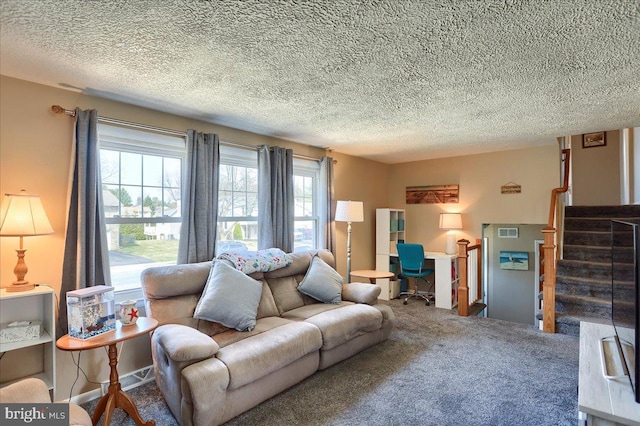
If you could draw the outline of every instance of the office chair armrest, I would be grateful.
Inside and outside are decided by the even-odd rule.
[[[360,303],[372,305],[377,303],[377,299],[381,292],[381,288],[374,284],[354,282],[348,284],[344,284],[342,290],[342,300],[349,301],[356,303]]]

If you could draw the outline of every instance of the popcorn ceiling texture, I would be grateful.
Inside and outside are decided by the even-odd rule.
[[[557,136],[640,126],[640,2],[636,0],[438,0],[389,0],[385,1],[345,0],[236,0],[222,1],[120,0],[1,0],[0,5],[0,74],[46,84],[80,88],[83,92],[242,129],[390,163],[552,144]]]

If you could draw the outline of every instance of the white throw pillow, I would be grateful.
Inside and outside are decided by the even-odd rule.
[[[312,259],[308,270],[298,287],[300,292],[324,303],[340,304],[341,300],[342,288],[344,279],[338,272],[325,262],[316,254]]]
[[[262,288],[262,283],[235,269],[223,261],[214,260],[206,285],[194,313],[194,318],[216,322],[239,331],[251,331],[255,326],[258,307],[261,298]]]

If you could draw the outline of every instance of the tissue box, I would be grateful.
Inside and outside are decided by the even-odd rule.
[[[0,343],[3,344],[23,341],[36,339],[40,338],[42,326],[41,321],[37,320],[32,321],[18,321],[11,323],[0,325]]]
[[[68,334],[72,337],[84,340],[101,335],[116,328],[115,308],[115,304],[113,287],[107,286],[96,286],[72,291],[66,293],[68,321]]]

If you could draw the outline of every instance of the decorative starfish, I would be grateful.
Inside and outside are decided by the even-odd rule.
[[[132,321],[135,319],[133,318],[138,318],[138,311],[132,308],[130,313],[128,315],[130,316],[130,320],[128,321]]]

